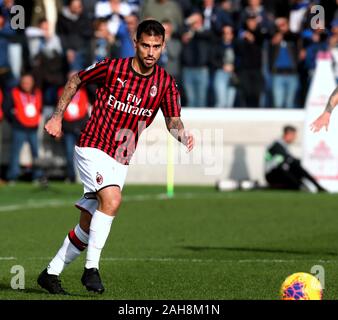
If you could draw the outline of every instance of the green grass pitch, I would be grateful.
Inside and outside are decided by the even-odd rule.
[[[220,193],[209,187],[177,187],[174,199],[165,199],[165,188],[160,186],[126,186],[124,190],[124,199],[118,218],[114,220],[111,232],[101,257],[100,269],[106,291],[101,297],[87,292],[80,282],[84,263],[85,254],[67,268],[61,277],[64,288],[72,294],[67,299],[279,299],[279,288],[285,277],[295,272],[310,272],[314,265],[324,266],[325,282],[324,299],[338,299],[338,195],[264,191]],[[50,296],[37,286],[36,278],[58,249],[67,233],[78,221],[78,211],[72,206],[82,193],[82,186],[54,183],[46,190],[27,184],[0,187],[0,299],[64,299],[64,296]],[[25,269],[25,290],[15,290],[11,289],[11,267],[19,264]]]

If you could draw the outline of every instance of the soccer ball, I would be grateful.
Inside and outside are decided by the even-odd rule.
[[[281,287],[281,300],[322,300],[323,296],[323,290],[320,282],[317,278],[312,275],[308,273],[294,273],[286,278]]]

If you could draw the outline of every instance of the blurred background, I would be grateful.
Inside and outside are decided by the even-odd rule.
[[[175,182],[183,184],[214,184],[219,180],[255,181],[261,185],[266,185],[264,166],[266,148],[273,140],[281,138],[284,125],[293,125],[297,130],[297,138],[291,148],[294,155],[306,161],[307,111],[309,105],[314,105],[317,115],[324,106],[338,79],[338,0],[311,1],[307,0],[127,0],[41,0],[29,1],[0,0],[0,67],[1,107],[0,177],[5,181],[52,179],[76,182],[76,174],[72,165],[72,148],[90,112],[95,96],[95,87],[89,87],[78,94],[68,109],[64,123],[65,138],[56,142],[44,134],[43,125],[54,109],[67,79],[70,75],[106,57],[126,57],[134,55],[133,40],[138,23],[145,18],[155,18],[165,25],[167,44],[159,63],[176,78],[181,94],[183,120],[187,127],[196,132],[197,147],[193,155],[186,155],[179,146],[174,144]],[[168,157],[167,150],[168,139],[162,117],[158,116],[154,124],[142,137],[126,182],[135,183],[164,184],[167,179],[166,173]],[[317,153],[320,164],[308,164],[314,175],[331,155],[323,153],[330,146],[322,144]],[[15,28],[15,24],[20,25],[16,11],[11,10],[16,4],[24,7],[24,27]],[[16,105],[28,105],[29,121],[25,122],[24,115],[14,111]],[[327,66],[318,71],[318,62],[322,56]],[[317,85],[311,87],[317,69],[318,75]],[[309,103],[310,91],[318,93]],[[334,177],[338,177],[338,168],[334,167]]]

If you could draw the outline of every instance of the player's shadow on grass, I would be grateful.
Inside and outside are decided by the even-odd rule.
[[[46,296],[46,295],[51,296],[48,292],[38,288],[32,288],[18,289],[14,289],[8,284],[0,283],[0,292],[11,292],[15,291],[19,293],[26,294],[37,294],[41,295]],[[67,293],[69,294],[64,296],[62,295],[53,295],[54,298],[60,297],[64,299],[77,297],[78,298],[90,298],[97,297],[97,294],[95,297],[94,295],[90,296],[89,294],[71,293]]]
[[[11,292],[16,291],[16,292],[32,294],[32,293],[36,294],[40,294],[44,292],[43,291],[36,288],[32,288],[18,289],[13,289],[10,285],[2,283],[0,283],[0,291],[6,291]]]
[[[289,254],[302,255],[319,255],[338,256],[337,252],[314,251],[309,251],[286,249],[259,248],[232,247],[218,247],[196,246],[183,246],[185,247],[180,247],[187,250],[198,252],[213,251],[219,251],[242,252],[265,253]]]

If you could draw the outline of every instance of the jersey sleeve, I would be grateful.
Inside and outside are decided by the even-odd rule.
[[[101,61],[96,63],[95,63],[87,68],[79,72],[78,75],[82,83],[82,85],[85,85],[90,83],[99,84],[104,84],[106,80],[109,67],[110,63],[110,59],[105,59]]]
[[[181,107],[181,103],[180,94],[176,83],[174,79],[172,78],[171,77],[169,85],[163,98],[161,102],[161,109],[163,113],[164,117],[180,117]]]

